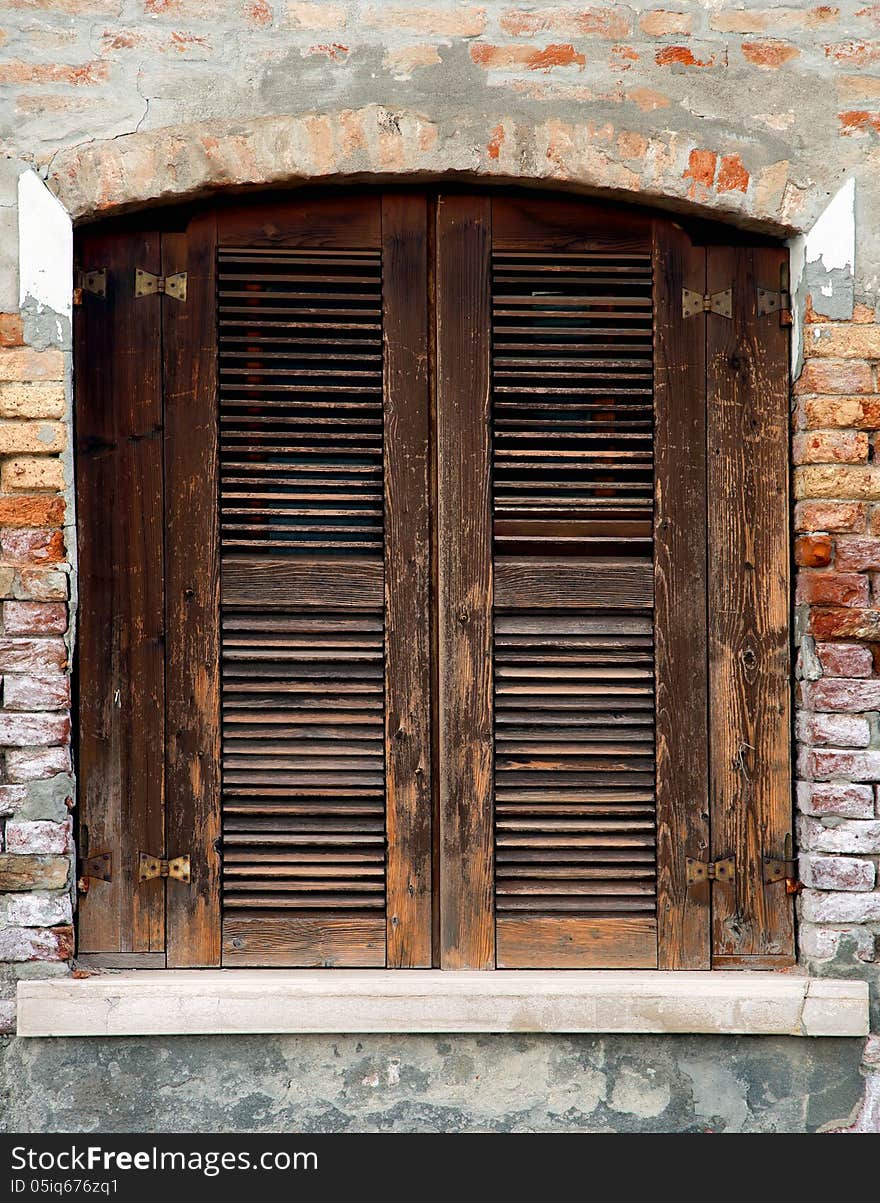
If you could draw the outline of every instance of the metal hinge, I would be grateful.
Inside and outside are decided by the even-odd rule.
[[[803,889],[803,885],[798,879],[798,863],[793,854],[791,833],[785,836],[783,856],[778,858],[770,856],[765,856],[763,878],[765,884],[772,884],[779,881],[784,881],[786,894],[795,895]]]
[[[141,269],[135,269],[135,298],[158,294],[164,294],[182,302],[186,302],[187,290],[187,272],[182,272],[167,276],[158,276]]]
[[[138,881],[142,882],[158,878],[171,878],[184,883],[190,883],[190,857],[186,855],[167,860],[140,852],[139,858]]]
[[[701,883],[708,880],[714,880],[724,882],[732,882],[735,876],[735,857],[731,857],[713,862],[706,862],[686,857],[686,880],[688,886]]]
[[[727,318],[732,318],[732,287],[712,294],[703,294],[687,289],[682,289],[682,313],[684,318],[696,316],[704,312],[711,312]]]
[[[77,269],[75,274],[73,296],[73,306],[80,306],[83,302],[83,294],[87,292],[101,299],[106,299],[107,287],[107,268],[101,268],[86,272]]]
[[[102,853],[83,858],[77,864],[77,888],[80,893],[88,893],[90,880],[112,881],[111,853]]]
[[[780,313],[780,324],[784,326],[792,325],[791,308],[791,297],[787,291],[776,292],[757,287],[757,312],[758,316],[776,313]]]

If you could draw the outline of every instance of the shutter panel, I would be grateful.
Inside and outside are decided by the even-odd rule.
[[[382,966],[386,961],[386,895],[395,933],[392,956],[396,963],[430,963],[430,770],[426,692],[401,700],[401,682],[426,676],[427,612],[418,612],[427,593],[427,405],[415,355],[404,365],[394,360],[389,394],[400,439],[392,453],[409,464],[409,477],[388,470],[383,419],[383,259],[380,202],[368,199],[248,213],[221,219],[218,268],[223,880],[223,955],[225,964]],[[420,226],[392,229],[388,244],[407,243],[416,296],[404,296],[405,271],[397,258],[384,297],[390,328],[399,330],[406,305],[426,314],[424,205]],[[411,561],[409,592],[386,612],[383,562]],[[397,771],[385,781],[386,660],[395,680],[389,690],[400,735],[389,759]],[[394,812],[393,874],[386,872],[386,806]]]
[[[707,322],[709,510],[709,639],[711,739],[711,817],[713,858],[736,856],[735,881],[714,883],[712,900],[713,964],[721,967],[790,964],[793,960],[793,906],[782,882],[764,883],[763,858],[784,856],[785,837],[791,832],[788,493],[788,334],[776,314],[757,314],[757,288],[778,292],[786,253],[782,248],[714,247],[708,248],[707,292],[733,287],[733,322],[711,314]]]
[[[217,845],[220,829],[218,805],[220,767],[219,614],[219,564],[217,498],[217,366],[215,298],[216,284],[216,216],[210,212],[194,217],[185,231],[162,234],[163,274],[187,273],[187,303],[168,298],[163,301],[165,523],[166,595],[165,683],[167,711],[166,774],[166,856],[190,856],[190,881],[186,885],[169,878],[166,890],[169,967],[218,965],[220,959],[219,860]]]
[[[91,880],[79,903],[78,952],[113,957],[119,964],[165,965],[165,883],[159,879],[138,884],[138,851],[163,855],[165,711],[163,649],[164,620],[161,320],[160,297],[134,298],[134,266],[159,274],[161,267],[158,233],[115,231],[83,235],[78,254],[84,271],[107,269],[107,294],[104,300],[86,292],[76,314],[76,475],[80,593],[78,622],[79,772],[79,852],[84,857],[110,852],[112,881]]]
[[[693,246],[682,228],[667,221],[655,222],[654,454],[655,458],[655,634],[657,812],[657,903],[659,967],[666,969],[708,969],[710,965],[709,880],[687,887],[686,858],[707,861],[709,854],[707,663],[706,626],[707,588],[706,443],[706,322],[720,319],[702,314],[685,318],[682,307],[682,289],[705,294],[706,249]]]
[[[492,847],[492,579],[489,428],[489,268],[491,209],[488,198],[440,196],[437,207],[437,419],[438,706],[440,885],[440,965],[449,969],[485,969],[494,966]]]
[[[494,645],[497,964],[506,967],[652,966],[657,964],[656,924],[653,576],[652,250],[649,228],[635,219],[625,227],[602,229],[584,206],[495,201],[493,208],[492,416],[495,574]]]

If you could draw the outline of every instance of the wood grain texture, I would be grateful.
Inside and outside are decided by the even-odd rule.
[[[682,318],[681,289],[705,292],[706,251],[692,246],[685,232],[669,221],[657,221],[655,238],[654,445],[655,484],[655,681],[657,848],[657,905],[660,968],[705,969],[710,967],[709,882],[687,888],[685,857],[707,860],[709,847],[706,612],[706,315]]]
[[[111,852],[113,878],[108,882],[95,882],[79,904],[79,950],[87,952],[163,952],[165,945],[164,882],[137,883],[138,851],[161,852],[164,847],[164,626],[161,297],[134,298],[135,267],[161,272],[159,235],[150,231],[121,234],[86,234],[78,251],[84,269],[107,268],[109,292],[105,301],[87,294],[76,313],[77,525],[80,590],[78,642],[80,850],[84,855]]]
[[[439,708],[440,905],[441,968],[484,969],[494,966],[493,877],[492,597],[489,425],[490,288],[489,271],[491,212],[489,199],[460,196],[440,196],[437,207],[437,383],[436,392]]]
[[[710,794],[713,858],[736,857],[735,882],[713,885],[713,957],[748,956],[757,968],[760,956],[793,957],[793,906],[781,883],[763,884],[762,857],[780,855],[792,822],[790,773],[788,475],[788,336],[776,315],[756,316],[756,287],[779,290],[783,248],[708,248],[707,292],[733,287],[734,320],[710,315],[707,321],[709,554],[709,686],[711,729]]]
[[[282,919],[244,918],[226,918],[223,927],[223,964],[229,966],[324,968],[380,968],[385,966],[385,921],[380,918],[286,917]]]
[[[504,916],[497,919],[497,968],[555,968],[559,969],[622,968],[655,968],[657,964],[657,922],[651,918],[568,918],[532,916],[521,918]]]
[[[188,272],[186,304],[164,297],[163,324],[165,385],[166,569],[167,810],[165,855],[190,855],[191,883],[167,880],[168,964],[173,967],[217,965],[220,959],[220,866],[216,842],[220,834],[219,543],[217,504],[217,368],[215,293],[216,223],[213,213],[195,217],[186,232],[163,235],[163,273]]]
[[[317,248],[344,248],[346,252],[359,249],[373,250],[381,241],[381,223],[380,200],[378,194],[354,195],[346,190],[332,195],[315,193],[287,201],[272,200],[242,203],[219,207],[217,211],[218,241],[225,246],[241,246],[255,249],[276,247]]]
[[[325,608],[363,610],[383,606],[383,564],[381,559],[275,559],[266,556],[252,557],[225,558],[222,565],[224,605],[237,606],[296,609]]]
[[[628,208],[610,207],[593,204],[580,198],[567,199],[536,197],[497,197],[493,199],[493,250],[538,251],[543,257],[548,251],[579,253],[587,251],[604,251],[619,256],[628,252],[635,253],[650,251],[652,234],[650,217]]]
[[[385,743],[387,856],[386,875],[387,957],[389,967],[431,967],[432,952],[432,861],[430,553],[428,340],[427,207],[424,196],[386,194],[382,201],[383,263],[385,530]]]
[[[594,558],[568,557],[556,559],[535,556],[521,559],[495,557],[495,603],[498,608],[607,608],[640,609],[652,606],[654,585],[652,561],[648,559],[615,560],[598,557]]]

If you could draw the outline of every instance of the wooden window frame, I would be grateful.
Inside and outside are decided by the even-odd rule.
[[[793,963],[793,908],[778,885],[770,890],[761,871],[767,855],[780,856],[791,827],[788,598],[787,333],[776,321],[757,320],[756,288],[776,290],[784,251],[767,246],[709,245],[667,217],[569,199],[549,202],[618,245],[637,229],[654,251],[655,459],[658,488],[655,496],[656,736],[658,788],[657,968],[684,969],[781,966]],[[132,255],[156,274],[188,273],[188,300],[168,320],[167,298],[134,298],[130,279],[109,292],[114,325],[96,320],[91,299],[77,315],[78,455],[84,465],[104,447],[96,401],[126,388],[132,404],[105,436],[114,449],[104,473],[78,473],[84,612],[79,659],[85,854],[123,836],[172,856],[185,845],[194,850],[190,888],[154,881],[136,886],[133,848],[119,858],[116,876],[89,893],[87,953],[120,964],[212,966],[237,960],[221,953],[219,890],[219,688],[217,672],[220,574],[217,529],[216,331],[213,310],[218,233],[278,243],[302,227],[304,200],[198,209],[181,227],[133,234],[117,271],[121,281]],[[385,591],[387,629],[414,635],[387,645],[386,739],[388,856],[385,963],[390,967],[493,968],[494,964],[491,661],[493,577],[486,426],[490,402],[488,258],[493,226],[491,193],[383,192],[381,245],[391,286],[384,291],[386,446],[409,448],[395,481],[404,505],[386,507],[385,573],[402,587]],[[111,541],[112,591],[88,590],[107,568],[89,526],[109,484],[123,497],[142,479],[155,485],[137,501],[134,527]],[[348,240],[364,235],[344,193],[308,208],[317,241],[344,227]],[[100,631],[120,613],[153,615],[153,632],[141,646],[109,646]],[[734,319],[707,312],[685,318],[679,299],[684,288],[708,296],[734,283]],[[685,856],[704,861],[735,856],[735,881],[687,885]],[[101,258],[113,269],[122,253],[117,235],[102,231],[83,235],[79,254],[87,271]],[[106,730],[118,722],[105,704],[121,687],[130,747],[107,748]],[[104,355],[119,364],[108,384],[98,365],[94,331],[102,325]],[[150,553],[135,573],[123,538],[135,529],[137,547]],[[506,206],[535,220],[543,201],[525,197]],[[396,304],[396,280],[423,296],[423,305]],[[436,609],[432,597],[429,529],[436,528]],[[733,724],[710,724],[707,716],[733,705]],[[95,822],[114,776],[109,822]],[[427,227],[448,253],[429,260]],[[432,383],[436,417],[432,463],[428,416]],[[411,353],[436,338],[436,360]],[[764,519],[768,490],[781,523]],[[147,784],[153,801],[145,808],[132,804]],[[469,683],[452,689],[452,663]],[[429,295],[437,279],[436,335]],[[437,746],[429,716],[433,687]],[[120,335],[135,355],[119,357]],[[554,242],[552,214],[543,243]],[[467,781],[469,808],[459,805]]]

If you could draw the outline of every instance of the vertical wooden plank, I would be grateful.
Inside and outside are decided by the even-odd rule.
[[[432,947],[432,811],[430,690],[431,650],[429,440],[427,205],[424,195],[386,194],[382,200],[384,377],[385,579],[385,750],[387,858],[386,871],[387,963],[390,967],[431,967]]]
[[[217,372],[215,293],[216,223],[212,213],[196,216],[185,233],[164,234],[162,247],[163,273],[187,272],[187,302],[162,297],[165,379],[166,562],[167,824],[166,856],[190,855],[192,880],[188,885],[169,879],[167,887],[168,966],[208,966],[220,963],[219,856],[216,845],[220,832],[219,610],[219,550],[217,484]]]
[[[682,289],[705,292],[706,251],[693,245],[682,228],[664,219],[655,225],[654,282],[655,330],[654,340],[655,586],[655,656],[657,815],[657,906],[659,967],[666,969],[708,969],[710,965],[709,883],[686,887],[686,856],[706,861],[709,851],[706,609],[706,316],[683,317]]]
[[[153,232],[85,235],[78,253],[84,269],[106,268],[109,282],[106,301],[87,294],[76,316],[76,467],[80,598],[78,640],[79,720],[79,800],[81,852],[112,854],[112,882],[94,882],[80,903],[78,948],[83,952],[161,952],[165,945],[164,887],[161,881],[137,883],[138,851],[161,852],[163,845],[164,670],[163,665],[163,517],[161,351],[159,297],[134,299],[134,268],[160,271],[159,235]]]
[[[437,374],[436,393],[438,588],[440,864],[441,968],[484,969],[494,966],[492,769],[493,763],[492,698],[492,565],[490,492],[489,404],[491,208],[488,198],[440,196],[437,207]]]
[[[793,957],[793,906],[781,883],[763,883],[762,857],[782,854],[785,836],[791,831],[789,674],[788,423],[788,334],[775,314],[757,316],[756,287],[779,291],[784,249],[720,247],[708,250],[707,292],[733,289],[733,321],[713,314],[707,318],[709,490],[709,619],[711,747],[710,788],[713,859],[736,856],[735,882],[713,886],[713,963],[761,964],[761,958]]]

